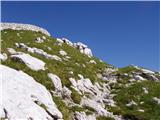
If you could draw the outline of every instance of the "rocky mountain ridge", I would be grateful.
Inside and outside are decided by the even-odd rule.
[[[129,66],[122,68],[117,68],[100,60],[92,55],[91,49],[86,45],[80,42],[76,43],[73,43],[69,40],[65,38],[60,39],[58,38],[53,38],[47,31],[42,28],[30,25],[19,24],[1,23],[1,48],[0,58],[1,62],[0,69],[1,79],[0,86],[2,87],[0,96],[1,100],[0,109],[0,118],[3,119],[16,120],[20,119],[35,120],[39,119],[42,120],[114,120],[156,120],[160,119],[160,73],[136,66]]]
[[[46,30],[40,27],[34,25],[26,24],[9,23],[8,23],[1,23],[0,28],[1,32],[3,30],[9,29],[16,30],[28,30],[38,32],[40,32],[48,36],[51,36],[51,34]],[[92,52],[90,48],[88,48],[88,46],[80,42],[74,43],[73,43],[69,40],[66,38],[61,38],[63,39],[57,38],[57,40],[59,43],[60,44],[65,43],[76,48],[80,50],[80,52],[85,54],[89,56],[92,56]],[[37,38],[37,42],[42,42],[44,41],[42,40],[46,38],[41,39],[42,38]]]
[[[46,30],[40,27],[33,25],[28,24],[24,24],[10,23],[1,23],[0,26],[1,26],[0,29],[1,31],[6,29],[19,30],[29,30],[43,33],[49,36],[51,36],[49,32]]]

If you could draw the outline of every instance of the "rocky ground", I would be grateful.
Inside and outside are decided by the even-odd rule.
[[[74,43],[65,38],[54,38],[45,30],[35,26],[24,24],[10,24],[6,23],[2,24],[1,33],[1,49],[0,58],[1,62],[0,69],[1,77],[0,82],[1,90],[0,99],[1,97],[0,111],[0,119],[18,120],[21,119],[35,120],[39,119],[46,120],[119,120],[160,120],[160,73],[136,66],[132,65],[122,68],[116,68],[115,66],[108,64],[93,56],[91,49],[86,45],[80,42]]]

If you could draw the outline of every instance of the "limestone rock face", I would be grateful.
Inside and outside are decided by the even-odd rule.
[[[61,91],[62,89],[61,79],[56,75],[51,73],[48,73],[48,76],[52,81],[55,87],[56,91]]]
[[[0,97],[2,100],[0,107],[0,110],[2,114],[0,114],[0,118],[4,118],[13,120],[14,119],[34,119],[49,120],[58,119],[62,118],[62,113],[58,110],[56,105],[52,99],[51,95],[44,86],[43,86],[35,81],[32,77],[25,73],[21,71],[18,71],[3,65],[0,65],[1,77],[0,82],[0,86],[2,86],[1,91]]]
[[[22,62],[27,65],[30,69],[37,71],[40,70],[45,70],[44,65],[45,67],[45,63],[41,60],[40,60],[37,58],[31,56],[31,55],[23,53],[18,53],[20,54],[12,55],[11,54],[11,58],[15,60],[18,60]]]
[[[0,52],[0,60],[4,61],[7,60],[7,54],[3,53],[2,55]]]
[[[39,32],[41,32],[49,36],[51,36],[49,32],[46,30],[37,26],[28,24],[24,24],[12,23],[1,23],[1,27],[0,30],[10,29],[15,30],[29,30]]]
[[[89,115],[87,116],[85,112],[76,112],[75,115],[76,120],[96,120],[96,119],[95,115]]]

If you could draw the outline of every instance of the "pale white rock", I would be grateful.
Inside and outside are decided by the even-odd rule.
[[[19,30],[29,30],[37,32],[40,32],[49,36],[51,36],[49,32],[46,30],[40,27],[34,25],[26,24],[12,23],[0,23],[0,27],[1,25],[0,29],[1,31],[6,29]]]
[[[51,47],[47,47],[47,49],[51,51],[53,49]]]
[[[59,46],[62,46],[63,42],[64,43],[62,39],[58,38],[57,39],[57,40],[55,44]]]
[[[51,59],[57,60],[58,61],[62,61],[62,60],[59,56],[55,55],[48,55],[50,54],[46,55],[46,58]]]
[[[11,54],[15,54],[18,53],[14,50],[16,49],[11,48],[7,48],[7,51]]]
[[[72,93],[65,85],[62,90],[62,96],[65,98],[71,99],[71,93]]]
[[[75,89],[79,94],[82,94],[78,88],[77,87],[78,84],[77,83],[75,79],[73,78],[69,78],[70,81],[72,85],[71,87]]]
[[[68,45],[71,46],[73,46],[73,43],[69,40],[66,38],[62,38],[62,41]]]
[[[86,98],[82,98],[81,103],[81,105],[85,107],[86,106],[93,108],[98,114],[99,115],[105,116],[108,117],[113,117],[113,114],[104,109],[102,106],[100,106],[102,105],[97,102],[93,100]]]
[[[6,53],[0,53],[0,60],[4,61],[8,59],[6,58],[8,58]]]
[[[85,54],[90,57],[93,56],[92,53],[91,49],[89,48],[88,47],[88,46],[80,42],[76,42],[78,43],[74,43],[73,46],[74,47],[78,49],[81,53]]]
[[[144,104],[144,101],[141,101],[140,104]]]
[[[27,51],[31,53],[35,53],[35,50],[29,47],[28,46]]]
[[[57,75],[50,73],[48,73],[48,77],[52,80],[52,84],[53,83],[55,88],[58,92],[62,90],[62,85],[61,80]]]
[[[124,87],[129,87],[135,83],[128,83],[124,85],[126,86]]]
[[[102,80],[107,81],[108,81],[109,84],[116,83],[117,83],[117,77],[116,76],[108,75],[110,76],[106,76],[102,78]]]
[[[90,89],[94,86],[93,85],[90,80],[90,79],[87,78],[85,79],[78,80],[77,84],[78,82],[80,86],[81,85],[83,84],[83,86],[89,89]]]
[[[155,75],[151,74],[149,75],[148,75],[151,79],[152,80],[156,81],[160,81],[160,79],[158,79]]]
[[[70,59],[72,57],[69,56],[65,56],[66,59]]]
[[[36,53],[37,54],[45,57],[49,55],[41,49],[33,47],[34,48],[27,47],[27,50],[29,48],[33,50],[35,54]]]
[[[116,68],[109,67],[105,69],[104,72],[105,75],[108,75],[114,72],[118,71],[118,69]]]
[[[137,80],[144,81],[146,79],[138,75],[136,75],[133,77]]]
[[[63,43],[63,40],[59,38],[57,38],[57,40],[59,43]]]
[[[102,78],[100,74],[99,77],[101,77],[102,80],[107,81],[110,83],[108,84],[117,83],[117,78],[114,74],[113,76],[112,73],[117,71],[119,69],[111,67],[107,67],[107,69],[106,67],[103,73],[102,74]]]
[[[97,73],[97,77],[100,79],[103,77],[101,73]]]
[[[138,109],[139,112],[144,112],[144,110],[142,109]]]
[[[157,104],[160,104],[160,98],[154,97],[153,98],[153,99],[156,103],[157,101]]]
[[[131,82],[131,83],[136,81],[136,80],[131,78],[130,80],[129,78],[129,82]]]
[[[84,64],[81,65],[85,68],[87,66]]]
[[[20,33],[17,33],[17,36],[20,37]]]
[[[73,71],[70,71],[69,74],[73,74]]]
[[[77,83],[75,79],[73,78],[69,78],[69,79],[71,83],[74,87],[77,87]]]
[[[148,94],[149,93],[147,89],[143,87],[144,88],[142,88],[145,94]]]
[[[122,74],[127,77],[129,75],[126,73]]]
[[[26,65],[31,69],[36,71],[41,70],[45,70],[45,63],[41,60],[37,58],[31,56],[31,55],[23,53],[19,53],[21,54],[11,55],[11,58],[22,61],[24,64],[25,62],[25,66]]]
[[[38,43],[43,43],[44,41],[42,38],[38,37],[34,40]]]
[[[93,86],[93,91],[97,94],[92,97],[95,101],[96,101],[100,103],[102,103],[100,104],[104,107],[105,106],[104,103],[110,106],[114,106],[112,107],[116,106],[114,100],[113,99],[114,95],[112,94],[110,94],[110,86],[107,84],[102,84],[101,87],[97,81]]]
[[[28,46],[23,43],[18,43],[20,44],[16,43],[15,43],[18,48],[22,48],[26,49],[27,47]]]
[[[4,108],[2,104],[2,99],[1,97],[0,110],[0,118],[5,118],[5,113]],[[1,91],[0,90],[1,94],[2,94],[2,91]],[[1,76],[2,76],[2,75],[1,74]],[[1,89],[2,90],[2,87]]]
[[[150,70],[144,69],[140,69],[144,72],[142,73],[146,73],[147,75],[147,73],[152,74],[156,73]]]
[[[102,64],[103,61],[100,59],[99,60]]]
[[[102,85],[104,86],[100,86],[99,83],[96,82],[93,86],[92,81],[91,83],[90,79],[82,77],[81,75],[79,80],[74,80],[76,79],[72,78],[69,79],[71,83],[73,88],[78,92],[82,94],[85,93],[89,93],[91,98],[93,99],[91,100],[98,101],[103,104],[104,107],[104,103],[102,102],[104,102],[109,105],[111,106],[115,106],[115,103],[112,98],[108,98],[110,95],[109,85],[105,84]]]
[[[19,47],[19,43],[15,43],[15,45],[18,49]]]
[[[79,74],[78,73],[78,77],[81,79],[84,79],[83,75]]]
[[[57,38],[58,45],[60,45],[61,47],[62,43],[66,43],[68,45],[73,47],[77,49],[82,53],[87,55],[89,57],[93,56],[92,53],[91,49],[89,48],[88,47],[88,46],[80,42],[74,43],[73,43],[69,40],[66,38],[61,38],[63,39]]]
[[[93,55],[92,52],[90,48],[85,48],[83,52],[85,54],[89,56],[90,57],[94,56]]]
[[[75,112],[75,116],[76,120],[96,120],[95,114],[90,115],[86,115],[86,113],[84,112]]]
[[[132,100],[132,101],[125,105],[129,107],[133,105],[137,105],[137,103]]]
[[[80,64],[76,62],[75,64],[78,66],[80,66]]]
[[[80,42],[79,42],[72,44],[76,47],[80,48],[81,49],[89,47],[88,46]]]
[[[93,64],[97,64],[94,60],[90,60],[89,63]]]
[[[13,120],[24,119],[24,120],[31,119],[31,118],[37,120],[53,120],[54,118],[57,119],[62,119],[62,115],[60,111],[57,108],[56,104],[53,102],[51,94],[50,94],[44,86],[36,82],[32,77],[21,71],[18,71],[3,65],[0,65],[0,70],[1,76],[0,83],[2,87],[2,94],[0,94],[0,98],[2,98],[2,103],[3,103],[0,108],[1,109],[0,111],[4,111],[4,108],[7,114],[6,115],[7,119]],[[47,107],[45,109],[39,105],[42,104]],[[0,116],[1,117],[3,117],[4,116]]]
[[[54,59],[52,60],[62,61],[62,59],[56,55],[53,55],[49,54],[43,50],[38,48],[32,47],[34,48],[30,47],[29,47],[23,43],[19,43],[21,44],[17,44],[15,45],[19,47],[18,48],[26,49],[28,52],[34,53],[42,56],[48,59]]]
[[[42,36],[42,39],[46,40],[46,37],[44,36]]]
[[[83,49],[79,49],[80,52],[83,53],[84,53],[84,50]]]
[[[65,56],[68,54],[63,50],[60,50],[59,53],[60,55]]]
[[[116,106],[115,103],[116,102],[112,100],[114,99],[104,99],[103,101],[108,105],[114,107]]]

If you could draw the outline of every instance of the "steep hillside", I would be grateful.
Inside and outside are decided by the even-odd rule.
[[[1,51],[0,55],[1,63],[0,67],[1,75],[1,82],[0,82],[2,90],[0,97],[2,100],[0,107],[0,115],[1,119],[27,119],[31,120],[44,119],[55,120],[59,119],[70,120],[119,120],[123,119],[128,120],[160,120],[160,73],[152,71],[136,66],[129,66],[122,68],[117,68],[100,60],[92,55],[92,51],[88,46],[81,43],[73,43],[65,38],[60,39],[52,37],[47,31],[39,27],[25,24],[14,24],[6,23],[1,25]]]

